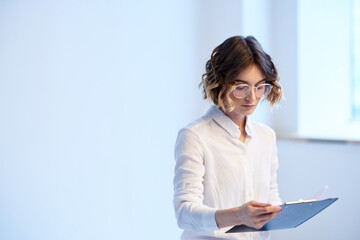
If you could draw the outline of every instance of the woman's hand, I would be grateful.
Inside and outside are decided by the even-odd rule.
[[[271,206],[271,204],[266,203],[262,203],[254,201],[251,201],[241,206],[240,206],[237,212],[238,217],[242,224],[259,229],[276,216],[281,213],[281,207],[279,206]]]
[[[259,229],[276,216],[281,213],[281,206],[272,206],[268,203],[262,203],[254,201],[249,202],[242,205],[242,206],[229,209],[219,210],[216,211],[215,216],[216,222],[219,228],[226,227],[243,224],[253,228]]]

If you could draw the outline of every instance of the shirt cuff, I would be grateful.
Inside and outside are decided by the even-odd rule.
[[[202,218],[204,224],[206,229],[210,231],[212,231],[219,230],[219,226],[218,228],[216,221],[215,216],[216,209],[210,208],[203,213]]]

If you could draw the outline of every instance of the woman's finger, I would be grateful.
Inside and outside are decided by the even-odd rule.
[[[254,207],[262,207],[271,206],[271,204],[269,203],[263,203],[255,201],[250,201],[249,204]]]
[[[267,213],[269,214],[265,214],[259,215],[253,218],[253,222],[256,223],[263,222],[267,222],[269,221],[274,217],[272,213]]]
[[[281,211],[281,207],[279,206],[268,206],[264,207],[252,207],[252,211],[253,215],[257,216],[258,215],[266,214],[275,212],[279,212]]]
[[[282,212],[275,212],[271,213],[259,215],[253,218],[253,221],[255,225],[263,224],[264,225],[268,222],[270,221],[281,213]]]

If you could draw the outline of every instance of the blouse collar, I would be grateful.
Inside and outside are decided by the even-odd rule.
[[[212,105],[206,114],[210,117],[215,121],[223,128],[234,138],[238,139],[241,135],[241,133],[238,125],[234,122],[227,116],[218,108],[214,105]],[[254,130],[252,121],[246,116],[246,123],[245,130],[247,134],[247,136],[251,137],[252,135]]]

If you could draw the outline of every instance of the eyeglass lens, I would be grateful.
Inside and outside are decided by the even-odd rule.
[[[237,85],[234,90],[234,96],[238,98],[243,98],[247,96],[250,92],[251,87],[249,85],[243,84],[239,84],[241,85]],[[270,85],[272,84],[262,84],[258,86],[257,85],[255,93],[257,97],[263,97],[268,95],[272,86]]]

